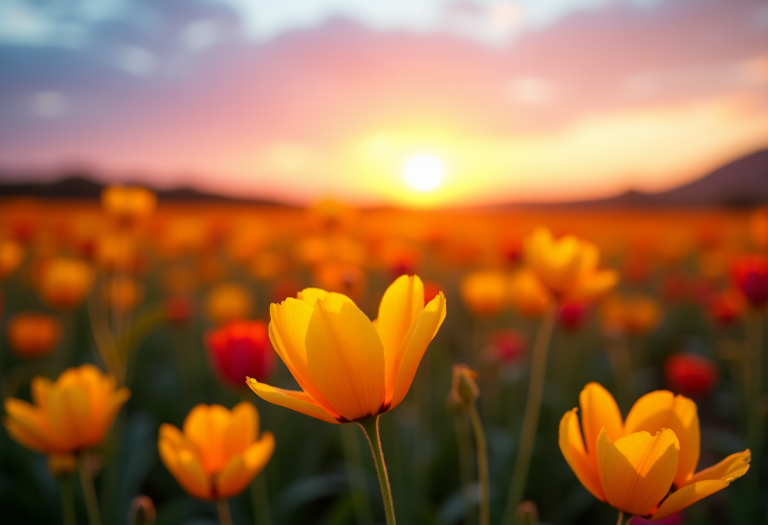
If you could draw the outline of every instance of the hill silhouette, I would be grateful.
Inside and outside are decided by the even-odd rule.
[[[519,203],[498,205],[491,208],[519,207],[524,208],[592,208],[615,207],[649,208],[658,207],[750,207],[768,203],[768,149],[764,149],[733,161],[690,183],[660,193],[648,193],[632,190],[611,198],[588,200],[562,203]],[[68,172],[53,182],[40,181],[30,182],[8,181],[13,177],[8,173],[0,173],[0,198],[19,197],[98,199],[105,185],[87,172]],[[200,191],[189,186],[170,189],[155,189],[159,199],[165,201],[235,202],[279,206],[285,205],[275,201],[244,197],[234,197]]]

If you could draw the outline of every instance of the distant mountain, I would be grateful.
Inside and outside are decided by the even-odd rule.
[[[667,191],[656,193],[647,193],[635,190],[628,191],[615,197],[560,204],[547,204],[541,206],[555,206],[583,208],[618,207],[749,207],[768,203],[768,149],[764,149],[731,162],[692,182]]]
[[[94,180],[88,173],[67,173],[61,178],[52,182],[37,181],[33,182],[5,182],[1,179],[10,178],[7,174],[0,173],[0,198],[9,197],[58,198],[89,199],[99,199],[105,184]],[[188,187],[177,187],[179,188],[155,190],[160,201],[221,202],[243,203],[276,206],[284,206],[284,204],[269,200],[232,197],[204,192]],[[147,186],[146,184],[136,183],[142,186]]]
[[[764,149],[731,162],[692,182],[664,192],[656,193],[647,193],[633,190],[610,198],[561,203],[525,203],[490,206],[494,209],[519,208],[595,208],[618,207],[646,208],[661,207],[749,207],[768,203],[768,149]],[[98,199],[105,184],[95,181],[88,173],[67,173],[55,182],[3,182],[12,178],[6,173],[0,173],[0,197],[73,198]],[[189,187],[180,187],[167,190],[156,190],[160,201],[234,202],[278,206],[285,205],[274,201],[241,197],[232,197],[203,192]]]

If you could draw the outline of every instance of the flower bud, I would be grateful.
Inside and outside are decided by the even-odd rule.
[[[539,514],[538,509],[535,503],[531,501],[523,501],[518,507],[516,511],[516,525],[535,525],[539,523]]]
[[[129,525],[151,525],[155,522],[156,516],[156,511],[153,501],[147,496],[141,495],[136,497],[131,501],[128,521]]]
[[[475,402],[479,395],[479,389],[475,381],[477,377],[477,373],[465,365],[462,364],[453,366],[453,380],[451,394],[457,402],[465,406]]]

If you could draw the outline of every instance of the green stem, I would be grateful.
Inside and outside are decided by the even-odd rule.
[[[254,517],[258,525],[271,525],[271,514],[265,474],[265,472],[261,472],[251,484],[251,494],[254,510]]]
[[[760,466],[762,453],[761,445],[763,437],[763,420],[765,416],[762,410],[762,383],[763,317],[762,310],[754,309],[748,313],[747,354],[744,360],[745,369],[744,373],[747,392],[747,442],[752,454],[752,464]],[[755,475],[748,477],[746,489],[746,504],[747,522],[758,522],[758,513],[759,487],[760,479],[759,472],[755,472]]]
[[[488,458],[486,438],[480,417],[475,404],[471,403],[468,407],[468,412],[470,419],[476,444],[477,454],[477,464],[479,488],[479,521],[480,525],[490,525],[489,494],[489,485]]]
[[[386,521],[387,525],[396,525],[395,516],[392,496],[386,467],[381,446],[381,442],[379,432],[379,415],[357,422],[364,432],[368,440],[373,456],[380,484],[386,517]]]
[[[629,409],[634,400],[635,391],[633,369],[631,357],[626,340],[620,336],[609,337],[607,344],[607,351],[619,395],[620,405],[625,412]]]
[[[81,453],[78,459],[80,477],[90,525],[101,525],[101,520],[99,506],[92,477],[90,471],[88,463],[88,450]]]
[[[469,512],[472,506],[472,500],[470,496],[470,488],[472,484],[472,454],[470,440],[466,425],[466,421],[463,411],[462,413],[453,415],[459,459],[459,470],[464,507],[464,516],[466,525],[474,525],[476,522],[474,514]]]
[[[231,514],[227,499],[221,499],[216,502],[219,519],[221,525],[233,525]]]
[[[557,305],[553,305],[546,313],[540,325],[533,350],[528,393],[520,438],[508,496],[506,509],[502,523],[506,525],[513,525],[516,510],[523,498],[526,482],[535,441],[543,394],[548,349],[556,318]]]
[[[60,489],[63,524],[66,525],[77,525],[76,513],[75,511],[74,498],[71,475],[67,475],[60,478]]]
[[[352,495],[352,500],[357,523],[362,525],[372,523],[370,504],[368,500],[368,494],[365,488],[365,479],[362,470],[362,455],[357,437],[352,427],[346,426],[342,426],[340,429],[342,436],[342,444],[345,457]]]

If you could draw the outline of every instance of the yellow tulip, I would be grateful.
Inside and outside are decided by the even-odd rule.
[[[90,265],[81,260],[62,257],[57,257],[43,263],[40,270],[38,285],[39,292],[44,301],[55,308],[68,309],[78,306],[85,298],[90,291],[94,277],[94,272]]]
[[[560,422],[559,446],[567,462],[585,488],[597,498],[626,513],[658,520],[684,509],[707,496],[724,488],[747,472],[751,455],[749,450],[733,454],[716,465],[695,473],[700,451],[700,432],[696,404],[690,399],[664,391],[651,392],[637,400],[624,422],[617,404],[610,393],[597,383],[589,383],[580,394],[582,436],[576,408],[566,413]],[[673,484],[676,489],[668,495]]]
[[[531,317],[538,317],[543,315],[550,307],[552,303],[552,297],[550,293],[547,289],[530,270],[522,269],[514,273],[509,281],[509,294],[511,303],[514,309],[523,315]]]
[[[599,251],[595,245],[569,235],[558,240],[554,239],[550,231],[545,228],[537,228],[525,241],[524,254],[526,266],[541,282],[552,293],[559,298],[584,300],[593,298],[611,289],[618,281],[618,275],[615,271],[598,269]]]
[[[401,276],[386,290],[379,306],[378,319],[372,322],[347,296],[312,288],[301,291],[297,299],[289,298],[279,304],[271,304],[269,332],[272,344],[301,387],[302,391],[289,391],[263,384],[251,378],[247,380],[251,389],[264,400],[331,423],[361,421],[392,409],[402,401],[410,387],[419,364],[427,347],[437,332],[446,315],[446,302],[442,291],[425,306],[422,281],[416,276]]]
[[[259,415],[252,403],[240,402],[231,411],[220,405],[198,405],[191,410],[184,422],[182,431],[170,424],[161,424],[158,445],[161,460],[187,493],[199,499],[212,500],[226,499],[240,494],[263,469],[271,458],[274,448],[273,433],[265,432],[259,436]]]
[[[63,372],[55,382],[43,377],[34,377],[31,387],[34,404],[10,397],[4,401],[5,413],[4,424],[10,436],[25,447],[46,454],[63,454],[83,451],[100,443],[108,432],[119,409],[130,396],[130,391],[126,388],[116,389],[115,378],[105,375],[93,365],[84,365],[78,368],[71,368]]]
[[[508,280],[503,272],[491,270],[487,271],[478,271],[467,274],[461,281],[460,292],[463,303],[469,312],[477,316],[492,316],[497,314],[505,307],[508,297]]]

